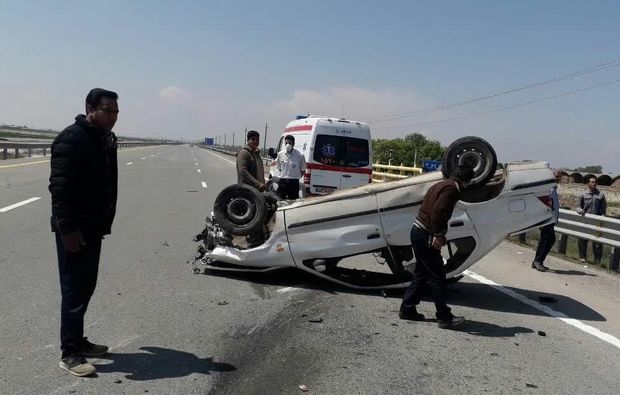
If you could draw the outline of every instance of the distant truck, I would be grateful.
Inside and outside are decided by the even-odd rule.
[[[205,138],[204,140],[204,144],[208,146],[210,146],[214,145],[214,138]]]

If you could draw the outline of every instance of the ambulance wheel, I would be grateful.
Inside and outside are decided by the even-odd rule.
[[[453,142],[446,150],[443,156],[442,165],[442,171],[445,177],[450,177],[458,165],[466,165],[471,166],[474,170],[474,176],[471,181],[466,185],[469,187],[476,187],[484,185],[494,176],[497,166],[497,159],[496,154],[492,146],[486,141],[478,137],[468,136],[459,139]]]
[[[267,208],[263,194],[251,186],[241,184],[239,185],[232,185],[225,188],[217,195],[214,206],[214,216],[216,221],[225,231],[235,235],[242,236],[250,234],[254,232],[260,231],[265,220]]]

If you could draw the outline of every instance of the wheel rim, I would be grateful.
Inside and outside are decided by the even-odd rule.
[[[476,182],[479,178],[484,177],[487,172],[490,165],[489,161],[486,160],[486,156],[491,154],[489,151],[472,148],[464,149],[457,157],[455,165],[464,165],[473,168],[474,173],[474,177],[471,182]]]
[[[228,204],[226,209],[227,215],[230,220],[236,224],[245,224],[252,220],[255,211],[255,207],[251,200],[243,197],[232,198]]]

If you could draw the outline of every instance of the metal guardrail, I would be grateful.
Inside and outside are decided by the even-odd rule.
[[[390,164],[386,165],[382,164],[378,163],[373,164],[373,170],[372,174],[373,178],[372,182],[381,182],[392,181],[410,177],[410,176],[422,174],[423,170],[421,168],[413,167],[407,167],[402,165],[398,166],[392,165]],[[377,171],[379,170],[386,170],[384,171]]]
[[[589,214],[581,215],[574,211],[565,209],[560,209],[560,216],[558,224],[555,227],[555,231],[561,235],[558,244],[558,253],[564,255],[566,254],[569,236],[611,246],[612,248],[609,265],[610,270],[615,271],[619,271],[620,253],[620,220],[608,217]],[[520,236],[521,242],[525,242],[525,233]]]
[[[561,209],[559,222],[555,227],[555,231],[561,234],[560,240],[558,246],[558,253],[562,254],[566,254],[567,242],[568,236],[579,238],[610,246],[612,247],[612,251],[608,268],[613,271],[619,271],[620,253],[620,220],[618,219],[589,214],[581,215],[572,210]]]
[[[14,154],[13,158],[18,158],[20,150],[27,150],[27,156],[31,157],[34,151],[42,151],[42,155],[46,157],[48,150],[51,150],[51,143],[39,143],[17,142],[10,142],[0,141],[0,159],[4,160],[8,159],[8,149],[14,150]],[[179,143],[144,142],[131,142],[121,141],[117,143],[119,148],[126,148],[140,146],[162,145],[179,144]]]

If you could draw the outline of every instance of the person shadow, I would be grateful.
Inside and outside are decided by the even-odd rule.
[[[587,273],[583,271],[570,269],[570,270],[555,269],[549,268],[548,271],[550,273],[565,275],[574,275],[591,276],[596,277],[597,275],[595,274]]]
[[[212,372],[229,372],[237,370],[235,366],[227,363],[213,361],[212,357],[202,359],[191,353],[166,348],[145,346],[139,349],[145,352],[135,353],[111,353],[98,358],[97,361],[110,359],[111,363],[97,363],[94,359],[92,362],[98,373],[106,373],[121,372],[126,374],[125,378],[129,380],[141,381],[182,377],[197,373],[208,375]]]
[[[534,330],[524,327],[519,326],[505,327],[490,323],[472,320],[468,320],[464,323],[462,328],[458,328],[456,329],[471,335],[486,337],[514,337],[518,334],[527,333],[533,333]]]

